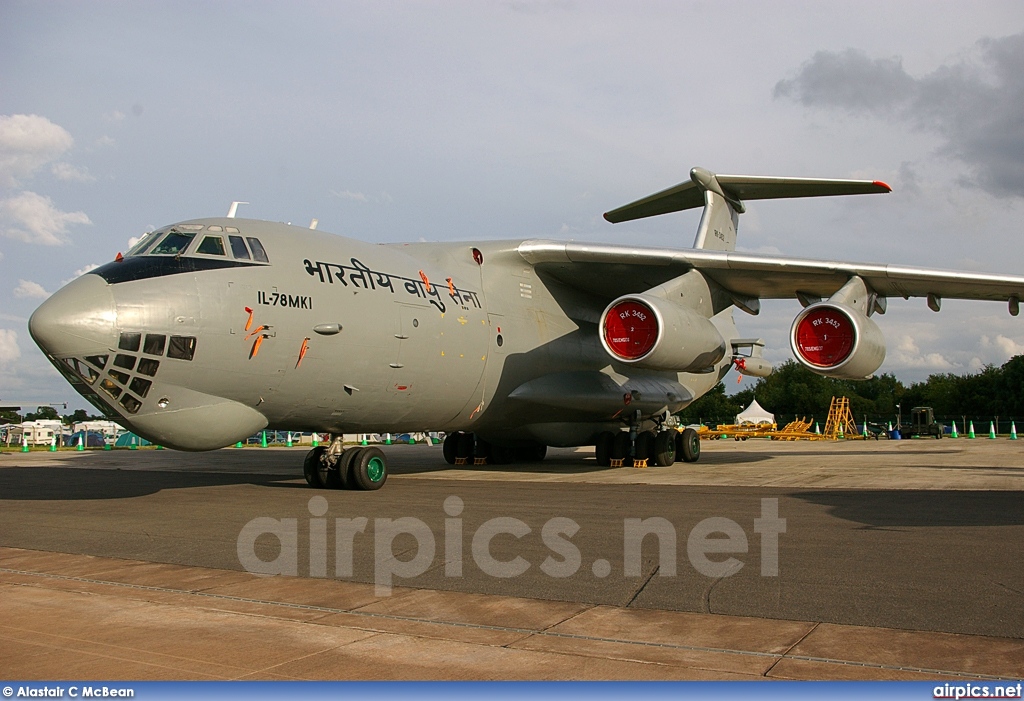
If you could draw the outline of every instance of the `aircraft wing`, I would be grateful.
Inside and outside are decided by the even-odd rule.
[[[858,276],[881,297],[929,297],[937,304],[943,298],[1010,302],[1011,311],[1024,295],[1024,276],[951,271],[896,265],[805,259],[714,250],[651,248],[545,240],[528,240],[519,245],[518,252],[541,273],[552,277],[570,286],[611,300],[623,294],[638,293],[674,278],[692,269],[697,269],[738,298],[759,299],[780,299],[804,296],[826,298],[833,294],[853,276]]]

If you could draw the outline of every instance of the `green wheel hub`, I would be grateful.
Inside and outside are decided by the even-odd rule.
[[[383,460],[377,457],[373,457],[367,465],[366,472],[368,478],[373,482],[377,482],[381,480],[385,471],[385,465]]]

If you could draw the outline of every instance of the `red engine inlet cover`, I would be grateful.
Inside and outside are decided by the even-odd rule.
[[[804,360],[813,365],[826,368],[835,366],[841,363],[850,355],[856,340],[856,332],[853,323],[846,314],[838,310],[829,308],[821,308],[811,312],[800,321],[796,333],[797,348]]]
[[[643,357],[652,350],[657,340],[659,331],[657,318],[653,310],[644,303],[634,300],[625,300],[613,306],[608,312],[604,321],[604,339],[609,349],[617,356],[626,360],[635,360]]]

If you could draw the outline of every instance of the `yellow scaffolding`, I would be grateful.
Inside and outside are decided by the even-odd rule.
[[[830,408],[823,436],[827,440],[837,440],[841,438],[850,439],[860,439],[864,437],[858,432],[850,407],[849,398],[832,396]]]

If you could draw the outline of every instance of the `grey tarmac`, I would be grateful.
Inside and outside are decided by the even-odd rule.
[[[121,678],[522,678],[928,678],[946,675],[1024,677],[1024,442],[961,439],[830,443],[704,441],[701,462],[664,468],[598,468],[588,450],[553,450],[542,464],[450,469],[435,446],[386,446],[391,472],[386,489],[375,492],[310,490],[300,476],[303,449],[228,449],[195,456],[166,450],[4,453],[0,457],[0,581],[8,616],[2,645],[9,676]],[[395,580],[391,597],[374,591],[374,520],[413,517],[429,525],[437,548],[431,567],[415,578]],[[244,525],[257,517],[298,520],[298,577],[258,578],[243,571],[236,548]],[[354,539],[353,576],[336,579],[332,527],[325,578],[309,578],[310,498],[327,497],[326,519],[366,517],[369,526]],[[712,579],[698,572],[687,557],[687,536],[700,521],[714,517],[731,519],[744,531],[748,546],[734,575]],[[677,534],[677,569],[670,577],[653,536],[644,541],[640,576],[624,576],[624,519],[666,518]],[[531,530],[520,538],[499,534],[489,549],[496,560],[524,559],[530,566],[522,575],[503,579],[484,574],[470,553],[470,540],[482,523],[498,517],[521,519]],[[572,539],[583,560],[573,576],[546,576],[540,566],[552,553],[540,533],[552,518],[570,518],[580,526]],[[243,664],[221,662],[198,643],[173,651],[155,643],[162,616],[202,638],[216,630],[229,650],[260,649]],[[764,499],[776,499],[787,530],[779,536],[778,577],[761,576],[760,535],[753,529]],[[463,576],[445,575],[445,501],[453,495],[462,499]],[[368,658],[385,650],[394,666],[362,675],[328,660]],[[418,551],[412,535],[393,539],[393,557],[406,562]],[[111,649],[77,653],[74,666],[60,663],[85,638]],[[288,642],[276,654],[257,640],[276,631]],[[256,549],[265,560],[276,556],[276,540],[261,536]],[[111,676],[111,659],[124,661],[123,673]],[[450,660],[449,667],[429,667],[434,658]],[[609,574],[592,565],[607,560]]]

